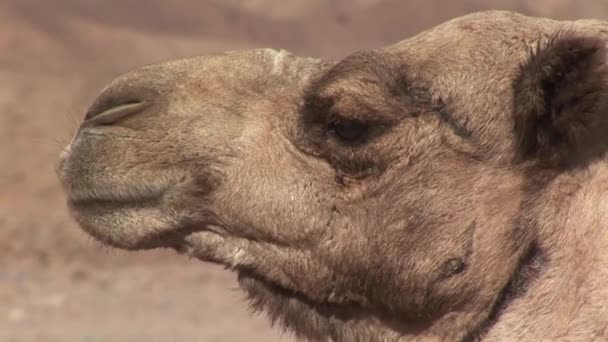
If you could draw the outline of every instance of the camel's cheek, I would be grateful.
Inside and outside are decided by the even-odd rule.
[[[314,181],[294,165],[289,165],[287,161],[276,160],[276,155],[264,162],[252,162],[249,158],[255,158],[260,156],[252,156],[247,159],[237,161],[235,165],[225,175],[225,181],[213,196],[214,209],[227,225],[238,234],[243,234],[264,241],[270,241],[285,245],[305,244],[322,237],[330,219],[331,201],[313,185]]]

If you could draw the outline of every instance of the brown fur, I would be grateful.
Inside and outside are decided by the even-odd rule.
[[[561,22],[504,12],[483,12],[456,19],[387,48],[359,52],[337,62],[298,58],[285,53],[261,50],[205,57],[148,67],[119,78],[102,95],[61,160],[59,170],[73,214],[85,230],[106,243],[128,249],[171,247],[204,260],[223,264],[238,272],[241,287],[250,295],[252,307],[301,337],[317,341],[367,341],[544,340],[587,341],[608,339],[608,244],[606,196],[608,165],[605,160],[608,86],[608,23],[593,21]],[[115,110],[115,105],[145,103]]]

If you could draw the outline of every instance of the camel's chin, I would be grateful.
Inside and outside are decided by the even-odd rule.
[[[79,203],[69,202],[70,211],[83,230],[104,244],[121,249],[136,250],[163,247],[170,243],[171,236],[180,230],[177,223],[159,207],[146,202],[139,203],[102,201],[88,201]]]

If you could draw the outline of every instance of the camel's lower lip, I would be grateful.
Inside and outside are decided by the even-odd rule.
[[[149,202],[140,203],[124,202],[93,201],[73,203],[69,204],[72,216],[83,230],[96,239],[106,245],[121,249],[134,250],[169,247],[181,241],[185,235],[190,234],[188,230],[182,229],[173,217],[168,216],[164,210]]]
[[[124,192],[117,195],[111,192],[106,192],[101,196],[97,196],[100,192],[78,192],[79,196],[72,196],[68,197],[67,205],[72,216],[83,230],[104,244],[122,249],[136,250],[163,247],[165,242],[174,239],[173,234],[178,228],[178,219],[166,206],[164,202],[165,191],[160,191],[141,193],[132,193],[126,197]]]

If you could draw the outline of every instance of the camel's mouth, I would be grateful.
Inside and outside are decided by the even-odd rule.
[[[68,203],[72,208],[111,207],[129,206],[138,203],[155,203],[161,201],[163,197],[171,188],[171,184],[162,184],[158,182],[151,183],[133,182],[123,186],[112,185],[89,187],[91,186],[82,186],[71,184],[65,187],[66,189]]]
[[[104,244],[120,249],[135,250],[163,248],[172,248],[180,252],[195,256],[205,261],[223,264],[228,264],[231,256],[227,246],[236,245],[220,228],[210,225],[206,222],[200,222],[194,223],[173,209],[172,201],[179,191],[177,186],[170,187],[166,186],[153,191],[137,192],[132,191],[127,196],[125,190],[117,191],[81,192],[76,195],[68,196],[68,206],[71,213],[83,230]],[[91,193],[97,194],[92,197]]]
[[[167,170],[154,172],[152,168],[139,171],[122,166],[118,155],[113,160],[117,165],[110,167],[100,162],[102,156],[97,153],[97,149],[107,149],[104,138],[91,138],[87,136],[78,135],[62,154],[57,167],[57,173],[67,196],[67,203],[71,213],[84,231],[103,243],[114,247],[126,249],[146,249],[160,247],[163,235],[179,230],[179,219],[171,205],[181,184],[187,180],[183,172]]]
[[[103,200],[92,200],[80,202],[68,202],[71,213],[84,231],[103,243],[117,248],[135,250],[161,247],[163,240],[162,236],[168,233],[176,231],[174,223],[169,221],[158,207],[156,198],[138,203],[128,202],[119,202]]]
[[[67,204],[72,215],[84,231],[103,243],[117,248],[134,250],[163,247],[172,236],[182,229],[177,215],[171,208],[171,202],[177,187],[177,182],[146,182],[140,181],[121,185],[109,183],[104,186],[103,175],[95,178],[82,178],[68,171],[64,172],[62,180],[67,196]]]

